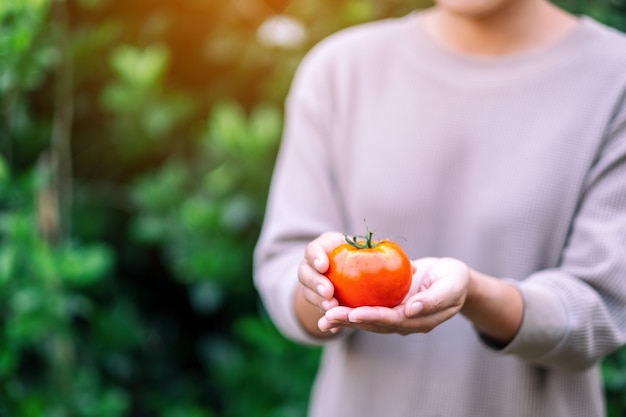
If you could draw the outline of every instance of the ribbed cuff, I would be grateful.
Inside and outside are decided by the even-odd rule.
[[[562,302],[556,294],[548,289],[532,281],[520,282],[514,281],[522,296],[524,305],[522,322],[519,330],[511,342],[505,345],[499,344],[483,335],[479,336],[487,346],[504,354],[513,354],[521,358],[533,361],[540,360],[555,350],[566,337],[568,329],[568,315]]]

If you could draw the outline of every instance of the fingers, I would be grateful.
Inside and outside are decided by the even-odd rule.
[[[303,297],[310,303],[320,307],[325,310],[332,308],[338,305],[337,301],[334,298],[334,288],[331,282],[323,275],[328,268],[328,254],[337,246],[343,242],[343,234],[332,232],[328,232],[321,235],[306,246],[304,259],[299,266],[298,273],[298,278],[303,287]]]
[[[354,323],[375,323],[382,326],[397,326],[401,324],[404,318],[401,310],[399,311],[395,309],[382,307],[366,307],[354,308],[348,315],[349,322]]]
[[[458,312],[462,306],[464,301],[464,292],[460,291],[449,291],[449,287],[441,285],[434,284],[429,288],[420,292],[408,299],[404,307],[404,313],[408,318],[429,317],[435,317],[445,321]]]
[[[334,294],[334,288],[331,282],[323,275],[318,272],[310,265],[306,261],[302,261],[298,271],[298,278],[302,286],[302,295],[306,301],[321,308],[325,311],[337,305],[337,301],[333,298]]]
[[[320,329],[332,331],[345,327],[349,327],[377,333],[393,333],[406,334],[411,333],[403,327],[403,316],[401,308],[392,309],[384,307],[364,307],[352,308],[339,306],[328,310],[318,323]]]
[[[328,259],[328,254],[339,245],[346,242],[342,234],[335,232],[328,232],[323,234],[308,244],[305,250],[305,260],[317,270],[321,274],[326,272],[329,264]]]
[[[327,310],[324,316],[322,316],[318,322],[318,327],[323,331],[330,331],[334,333],[338,331],[341,327],[345,327],[346,324],[349,323],[349,313],[352,309],[348,307],[340,306],[336,306],[332,308]]]
[[[469,269],[464,263],[450,258],[443,258],[435,262],[423,263],[423,268],[421,272],[420,290],[406,300],[405,314],[410,317],[418,315],[427,315],[449,309],[458,310],[462,307],[467,293],[467,289],[469,282]]]
[[[416,333],[427,333],[431,331],[439,325],[452,317],[456,314],[456,309],[452,308],[443,309],[427,315],[420,315],[416,317],[407,317],[403,311],[403,307],[399,307],[391,309],[382,307],[360,307],[353,309],[339,306],[328,310],[318,323],[318,327],[324,331],[331,331],[344,327],[348,327],[377,333],[386,334],[394,333],[402,335],[406,335]]]

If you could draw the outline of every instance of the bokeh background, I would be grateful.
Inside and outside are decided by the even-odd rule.
[[[265,313],[251,282],[251,255],[260,228],[270,176],[281,132],[284,100],[295,68],[310,46],[338,29],[370,20],[402,15],[430,4],[425,0],[0,0],[0,417],[303,417],[320,349],[294,345],[278,333]],[[604,360],[603,371],[611,417],[626,416],[626,353],[621,351]],[[576,13],[583,13],[626,31],[626,0],[561,0],[559,4]]]

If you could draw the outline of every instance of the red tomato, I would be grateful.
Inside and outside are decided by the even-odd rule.
[[[352,239],[346,236],[346,243],[339,246],[333,250],[329,256],[330,263],[326,275],[333,284],[335,289],[335,296],[341,305],[350,307],[367,306],[374,306],[395,307],[401,303],[409,291],[412,280],[412,270],[410,260],[402,248],[396,243],[390,240],[372,241],[372,233],[368,231],[367,236],[356,236]]]

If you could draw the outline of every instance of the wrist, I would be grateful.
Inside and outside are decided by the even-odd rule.
[[[495,341],[505,344],[511,341],[520,327],[523,313],[523,303],[521,295],[515,286],[507,282],[470,269],[468,288],[466,297],[461,313],[474,324],[478,331]]]
[[[489,285],[485,283],[490,277],[489,277],[470,268],[468,268],[468,283],[466,295],[464,303],[461,309],[461,313],[470,317],[481,312],[482,307],[484,307],[486,302],[489,302],[490,299],[496,295],[491,294],[491,290]]]

